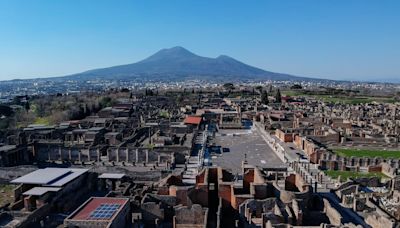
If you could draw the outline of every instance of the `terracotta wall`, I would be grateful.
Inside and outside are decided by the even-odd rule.
[[[275,134],[281,141],[286,142],[292,142],[294,138],[294,134],[292,133],[286,133],[283,131],[279,129],[278,128],[275,132]]]

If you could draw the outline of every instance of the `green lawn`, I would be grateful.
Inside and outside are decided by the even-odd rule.
[[[168,118],[170,117],[170,115],[168,111],[163,110],[159,112],[159,116],[161,117]]]
[[[282,94],[286,96],[311,96],[304,93],[304,92],[300,90],[300,91],[293,90],[289,90],[287,91],[282,91]],[[269,94],[272,95],[274,94]]]
[[[297,91],[293,90],[288,90],[290,91],[282,91],[282,94],[286,96],[298,96],[313,97],[318,99],[322,99],[325,102],[337,103],[350,104],[357,104],[370,103],[376,101],[376,102],[387,103],[393,103],[396,101],[392,98],[378,97],[368,97],[361,96],[351,97],[342,95],[338,95],[308,94],[301,90]]]
[[[344,97],[325,95],[316,95],[316,97],[321,99],[326,102],[334,103],[353,104],[370,103],[375,100],[371,99],[373,98],[357,97]]]
[[[387,176],[382,173],[376,172],[365,173],[361,172],[349,171],[342,171],[332,170],[323,171],[327,174],[325,175],[327,175],[334,179],[337,179],[340,175],[341,177],[341,181],[343,182],[350,178],[370,177],[379,177],[380,179],[382,178],[386,178]]]
[[[37,117],[34,122],[34,124],[37,124],[50,125],[50,118],[48,117]]]
[[[354,156],[355,157],[367,157],[374,158],[372,157],[392,158],[400,158],[400,151],[396,151],[378,150],[356,149],[333,149],[333,151],[337,154],[341,156],[348,157]]]
[[[376,102],[385,103],[393,103],[396,101],[395,100],[391,98],[373,97],[353,97],[341,96],[321,95],[314,95],[315,97],[320,98],[326,102],[336,103],[351,104],[360,104]]]
[[[12,185],[8,185],[0,184],[0,206],[4,205],[4,204],[13,202],[14,193],[14,189],[16,187]]]

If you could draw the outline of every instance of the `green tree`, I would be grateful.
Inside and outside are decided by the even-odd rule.
[[[302,86],[299,84],[293,84],[295,85],[291,86],[291,89],[294,90],[298,90],[302,89]]]
[[[280,89],[277,89],[277,91],[275,97],[275,102],[277,103],[281,103],[282,99],[281,96]]]
[[[269,86],[269,93],[272,93],[273,89],[273,87],[271,83]]]
[[[112,105],[112,101],[111,97],[103,97],[100,102],[100,104],[101,108],[108,107]]]
[[[226,83],[222,86],[227,90],[233,90],[234,88],[234,87],[233,83]]]
[[[146,88],[145,92],[145,96],[154,96],[154,94],[153,90],[149,89]]]
[[[19,96],[15,96],[13,99],[13,102],[12,103],[16,105],[21,105],[21,100]]]
[[[26,101],[24,106],[26,111],[29,111],[30,110],[30,106],[29,101]]]
[[[0,105],[0,116],[4,115],[5,116],[7,117],[12,115],[13,113],[12,108],[7,105]]]
[[[267,91],[263,91],[261,95],[261,102],[262,104],[267,105],[269,104],[268,95]]]

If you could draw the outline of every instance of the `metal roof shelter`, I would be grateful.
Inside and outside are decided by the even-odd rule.
[[[0,146],[0,151],[7,151],[17,148],[16,145],[3,145],[5,146]]]
[[[23,195],[28,195],[41,196],[49,192],[57,192],[62,189],[61,188],[51,187],[35,187],[23,193]]]
[[[43,169],[39,169],[21,177],[11,181],[11,183],[18,184],[33,184],[51,187],[61,187],[88,171],[88,169],[63,168],[62,168],[47,168]]]
[[[114,173],[105,173],[101,174],[98,178],[103,179],[122,179],[125,175],[126,174]]]
[[[100,131],[104,129],[104,127],[92,127],[87,130],[91,131]]]

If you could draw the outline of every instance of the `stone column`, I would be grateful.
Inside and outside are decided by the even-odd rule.
[[[113,192],[116,188],[116,181],[111,179],[111,189]]]
[[[135,157],[136,155],[135,159],[135,163],[138,163],[139,158],[138,157],[138,149],[136,149],[135,152]]]
[[[96,148],[97,158],[97,162],[100,162],[100,152],[99,148]]]
[[[245,212],[245,216],[247,220],[249,220],[250,214],[250,208],[246,207]]]
[[[126,162],[129,162],[129,150],[127,147],[125,151],[126,153]]]
[[[175,161],[174,154],[171,154],[171,165],[172,167],[175,166]]]
[[[88,157],[87,155],[88,159],[88,162],[92,161],[91,160],[91,147],[89,147],[88,150]]]

